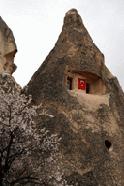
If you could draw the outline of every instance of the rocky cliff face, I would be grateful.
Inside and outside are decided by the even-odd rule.
[[[100,50],[96,46],[93,42],[89,34],[83,24],[80,16],[76,10],[72,9],[65,15],[63,28],[58,40],[54,47],[40,68],[36,71],[28,85],[28,94],[32,95],[34,103],[38,104],[42,103],[48,114],[50,114],[54,117],[41,116],[39,111],[38,123],[45,126],[53,133],[58,133],[62,138],[61,146],[62,162],[61,168],[64,172],[64,177],[67,179],[68,185],[89,186],[124,186],[124,116],[123,118],[124,111],[124,94],[116,78],[110,72],[104,63],[104,57]],[[83,79],[88,87],[84,92],[76,87],[76,84],[79,79]]]
[[[11,74],[15,71],[16,67],[14,63],[14,60],[15,54],[17,50],[14,37],[12,32],[5,22],[4,22],[2,18],[0,16],[0,74],[4,72],[10,74]]]

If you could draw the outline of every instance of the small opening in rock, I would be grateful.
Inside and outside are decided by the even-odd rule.
[[[73,79],[71,77],[67,77],[67,88],[68,90],[72,90],[72,85]]]
[[[110,141],[106,140],[105,141],[105,146],[106,146],[109,151],[112,145]]]
[[[88,83],[86,83],[86,93],[89,94],[90,92],[90,84]]]

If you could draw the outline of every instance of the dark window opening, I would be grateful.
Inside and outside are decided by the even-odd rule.
[[[67,88],[68,90],[72,90],[72,85],[73,79],[71,77],[67,77]]]
[[[111,146],[112,145],[110,141],[106,140],[105,141],[105,145],[107,148],[109,150]]]
[[[87,94],[90,93],[90,84],[88,83],[86,83],[86,92]]]

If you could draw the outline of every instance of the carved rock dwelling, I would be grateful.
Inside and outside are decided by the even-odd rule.
[[[61,163],[61,168],[64,172],[63,176],[67,181],[67,185],[80,186],[124,186],[124,105],[124,95],[116,77],[112,75],[106,66],[104,60],[104,56],[94,43],[88,32],[83,24],[82,20],[76,9],[72,9],[66,13],[61,33],[54,47],[38,70],[33,75],[27,87],[26,94],[32,94],[33,104],[38,105],[42,103],[43,107],[47,110],[46,116],[40,115],[40,108],[39,111],[39,115],[36,121],[38,125],[45,126],[52,133],[57,133],[62,138],[61,143],[60,152],[62,156]],[[12,52],[16,50],[14,45]],[[48,116],[52,114],[52,118]]]

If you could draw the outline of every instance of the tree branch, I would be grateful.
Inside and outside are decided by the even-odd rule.
[[[7,151],[6,155],[4,168],[4,172],[7,173],[10,167],[8,163],[9,159],[10,151],[11,151],[11,147],[13,143],[13,139],[15,138],[14,132],[13,130],[10,134],[10,139],[9,143],[7,147]],[[14,130],[16,130],[15,128]]]

